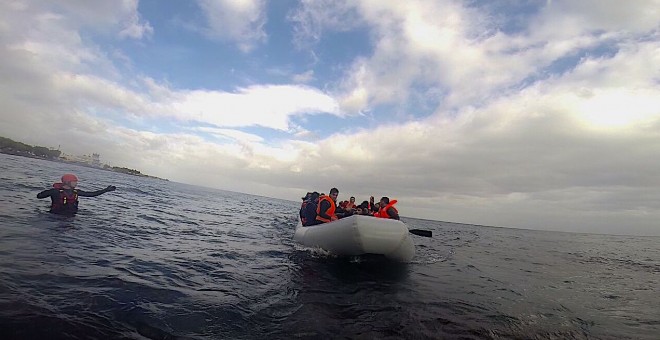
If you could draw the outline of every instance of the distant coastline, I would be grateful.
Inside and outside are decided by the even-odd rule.
[[[144,174],[137,170],[121,167],[112,166],[107,164],[102,164],[99,162],[96,164],[92,164],[88,162],[69,159],[61,157],[62,153],[61,151],[41,146],[33,146],[12,140],[4,137],[0,137],[0,153],[18,156],[45,160],[69,164],[73,164],[86,167],[115,172],[141,177],[151,178],[166,181],[170,180],[162,178]],[[98,155],[96,155],[98,160]]]

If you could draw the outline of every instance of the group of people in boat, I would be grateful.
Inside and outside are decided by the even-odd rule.
[[[341,218],[353,215],[365,215],[380,218],[386,218],[399,220],[398,210],[394,206],[398,201],[392,200],[385,196],[381,198],[379,202],[375,203],[372,195],[368,201],[364,201],[358,205],[355,202],[355,197],[350,197],[349,201],[345,201],[338,202],[339,189],[333,187],[328,194],[314,192],[308,192],[305,197],[302,197],[302,202],[300,210],[300,218],[303,226],[310,226],[334,221]]]

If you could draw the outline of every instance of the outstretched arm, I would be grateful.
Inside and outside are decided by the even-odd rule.
[[[117,190],[115,186],[110,185],[104,189],[99,190],[91,192],[89,192],[78,190],[78,196],[83,197],[93,197],[98,196],[107,192],[113,191]]]
[[[37,198],[40,199],[41,199],[45,198],[50,197],[53,195],[53,191],[55,191],[55,189],[47,189],[37,194]]]

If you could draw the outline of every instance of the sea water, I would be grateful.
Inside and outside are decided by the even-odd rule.
[[[433,238],[413,236],[417,252],[411,263],[395,263],[376,257],[340,258],[295,244],[292,240],[299,203],[193,186],[59,163],[0,154],[0,338],[5,339],[386,339],[660,339],[660,237],[581,234],[498,228],[407,218],[402,220],[412,229],[433,230]],[[38,200],[35,196],[65,172],[75,172],[80,179],[79,189],[93,191],[115,184],[118,190],[93,198],[80,198],[80,214],[68,218],[48,214],[49,199]]]

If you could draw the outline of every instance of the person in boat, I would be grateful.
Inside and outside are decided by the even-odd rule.
[[[350,201],[343,201],[346,203],[342,206],[343,214],[344,212],[344,217],[350,216],[357,213],[357,206],[355,203],[355,197],[350,197]]]
[[[354,214],[354,210],[352,210],[346,209],[345,204],[344,206],[340,205],[341,206],[337,206],[335,213],[339,219],[350,216]],[[349,201],[344,201],[347,202]]]
[[[376,203],[374,203],[374,196],[370,196],[369,203],[369,208],[370,212],[372,215],[377,212],[378,212],[378,208]]]
[[[394,206],[397,202],[397,200],[390,201],[388,197],[382,197],[379,203],[379,212],[373,215],[380,218],[386,218],[398,220],[400,219],[398,211]]]
[[[358,206],[357,206],[355,214],[362,215],[372,215],[371,210],[369,204],[369,202],[365,200]]]
[[[115,191],[116,187],[111,185],[103,189],[90,192],[76,189],[78,182],[78,178],[72,174],[66,174],[61,177],[61,183],[53,183],[53,188],[45,190],[37,194],[37,198],[40,199],[51,197],[51,203],[50,212],[56,214],[73,216],[78,212],[78,197],[94,197],[111,191]]]
[[[299,212],[299,216],[304,226],[304,214],[305,208],[307,205],[309,201],[309,198],[312,193],[311,192],[307,192],[307,193],[303,198],[302,196],[302,201],[301,206]]]
[[[357,207],[356,203],[355,202],[356,198],[352,196],[351,196],[348,203],[347,204],[346,209],[356,209]]]
[[[301,221],[303,226],[309,226],[318,224],[322,222],[316,220],[317,213],[316,212],[320,194],[317,192],[312,192],[309,196],[301,211]]]
[[[348,201],[339,201],[341,202],[337,202],[337,208],[338,210],[343,212],[345,208],[348,203]]]
[[[338,219],[336,212],[337,208],[336,202],[339,192],[337,188],[331,188],[329,195],[322,195],[319,197],[319,201],[317,205],[316,216],[315,220],[321,223],[326,223],[334,221]]]

